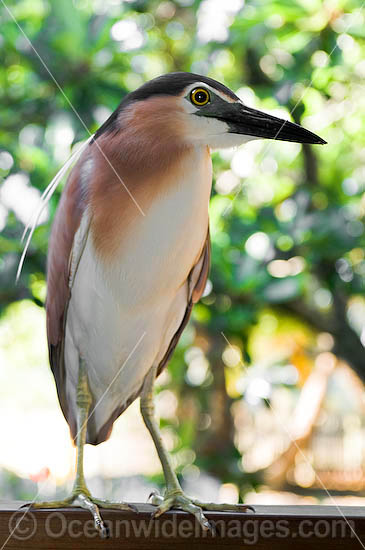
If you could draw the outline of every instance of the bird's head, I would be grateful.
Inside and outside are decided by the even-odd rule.
[[[191,73],[175,72],[158,77],[146,83],[136,90],[127,95],[115,112],[96,134],[96,138],[106,131],[121,128],[129,128],[129,140],[133,134],[137,139],[144,134],[151,144],[151,139],[165,140],[167,146],[177,138],[189,145],[204,145],[214,148],[225,148],[239,145],[253,139],[264,138],[302,143],[321,144],[327,143],[317,135],[298,125],[246,106],[229,88],[211,78]]]

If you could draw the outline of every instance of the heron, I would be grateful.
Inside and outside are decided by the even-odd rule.
[[[164,445],[154,413],[153,392],[155,380],[166,366],[189,319],[193,307],[203,294],[209,272],[210,248],[208,208],[212,184],[211,150],[238,146],[252,139],[264,138],[302,143],[325,144],[324,140],[301,126],[249,107],[226,86],[211,78],[187,72],[174,72],[152,79],[127,95],[107,120],[87,142],[69,176],[61,197],[52,227],[48,248],[46,309],[49,358],[56,385],[59,402],[77,449],[76,478],[71,496],[63,501],[34,503],[37,508],[76,505],[90,510],[99,533],[105,536],[106,530],[99,508],[134,509],[132,504],[103,501],[92,496],[85,481],[83,466],[83,451],[85,444],[96,445],[108,439],[115,421],[133,401],[140,397],[140,409],[145,424],[151,435],[162,466],[166,485],[164,494],[152,494],[156,517],[174,507],[193,514],[204,529],[210,528],[204,510],[250,510],[250,506],[207,503],[188,497],[183,491]]]

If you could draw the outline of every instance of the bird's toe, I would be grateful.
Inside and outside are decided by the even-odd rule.
[[[246,512],[250,511],[255,513],[255,509],[251,505],[239,504],[215,503],[207,503],[199,501],[200,500],[193,499],[192,502],[203,509],[209,511],[225,511]]]
[[[127,511],[131,511],[135,513],[139,513],[137,507],[130,503],[122,502],[111,502],[107,500],[99,499],[93,499],[93,502],[97,505],[102,508],[111,509],[123,510]]]
[[[210,530],[211,526],[208,520],[205,516],[201,507],[195,504],[193,500],[188,497],[182,492],[175,492],[171,494],[167,493],[164,497],[154,492],[151,499],[151,503],[157,506],[157,508],[151,517],[157,518],[167,511],[173,508],[177,508],[193,515],[194,515],[204,531]]]

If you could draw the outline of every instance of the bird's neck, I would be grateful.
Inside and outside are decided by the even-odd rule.
[[[193,147],[185,139],[186,132],[183,114],[176,106],[176,102],[169,97],[151,99],[147,102],[139,102],[133,103],[122,110],[118,116],[116,129],[112,132],[101,135],[97,144],[111,161],[118,164],[118,174],[131,185],[137,180],[144,180],[162,174],[181,161],[182,158],[191,153]]]

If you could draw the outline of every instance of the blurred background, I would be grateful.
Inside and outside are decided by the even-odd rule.
[[[365,382],[365,89],[365,10],[357,0],[133,0],[7,0],[0,8],[0,423],[1,427],[0,497],[25,499],[58,497],[69,491],[73,481],[75,453],[58,402],[48,363],[45,329],[45,270],[48,236],[61,188],[54,196],[35,233],[19,283],[15,286],[15,274],[22,248],[19,237],[37,205],[41,193],[71,153],[89,135],[80,120],[94,133],[128,92],[161,73],[184,69],[214,77],[233,89],[247,105],[299,122],[328,141],[324,147],[256,140],[238,149],[214,153],[214,181],[211,204],[212,268],[204,297],[196,307],[168,369],[158,380],[156,400],[163,436],[187,493],[209,500],[236,502],[244,498],[250,503],[361,502],[365,487]],[[152,442],[140,419],[137,401],[116,423],[110,440],[97,447],[87,446],[85,469],[94,495],[145,502],[152,487],[161,487],[163,479]],[[63,92],[57,86],[47,69],[53,74]]]

